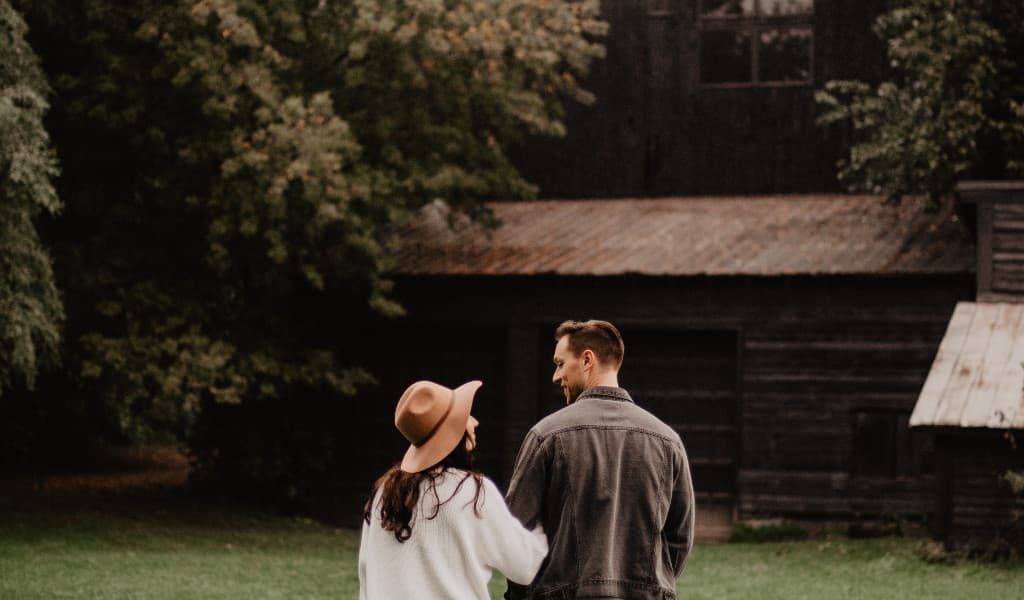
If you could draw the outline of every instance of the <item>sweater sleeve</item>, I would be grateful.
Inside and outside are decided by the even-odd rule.
[[[482,556],[488,566],[501,572],[510,580],[525,584],[530,583],[539,569],[548,551],[547,539],[540,526],[535,527],[532,531],[523,526],[519,520],[511,514],[495,483],[484,477],[485,492],[481,508],[481,519],[473,519],[479,529],[476,536]]]
[[[359,596],[360,600],[367,600],[369,595],[367,588],[368,583],[366,569],[366,554],[368,551],[368,539],[369,525],[364,522],[362,528],[360,545],[358,555],[358,568],[359,590]]]

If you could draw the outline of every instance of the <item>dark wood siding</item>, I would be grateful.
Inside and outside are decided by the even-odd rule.
[[[679,396],[726,398],[728,364],[736,364],[735,405],[738,415],[737,438],[728,442],[737,458],[736,499],[743,514],[833,515],[900,513],[924,515],[934,508],[934,477],[924,468],[885,477],[854,473],[855,416],[861,411],[887,411],[905,416],[912,410],[956,301],[973,298],[973,279],[964,276],[731,278],[553,277],[433,277],[400,279],[398,291],[409,311],[408,321],[433,328],[492,332],[478,339],[482,353],[498,347],[504,359],[505,397],[492,400],[504,406],[502,481],[511,473],[511,460],[526,431],[539,416],[560,406],[550,384],[551,331],[565,318],[607,318],[626,332],[627,358],[621,374],[624,383],[644,390],[639,371],[630,384],[630,369],[647,370],[661,391],[673,388],[671,370],[660,370],[657,360],[644,366],[644,355],[700,356],[699,346],[706,346],[702,361],[677,371]],[[635,399],[669,422],[685,414],[637,392]],[[715,444],[728,439],[724,429],[707,441],[684,429],[684,441],[713,456]],[[729,335],[739,343],[729,357]],[[724,373],[720,379],[703,371]]]
[[[816,0],[813,21],[813,73],[811,83],[796,85],[710,87],[699,84],[698,45],[695,0],[603,0],[603,16],[611,24],[605,59],[597,62],[585,85],[598,96],[594,106],[568,106],[568,136],[563,140],[535,139],[511,154],[528,179],[539,184],[543,197],[606,197],[738,193],[769,193],[835,191],[835,162],[845,151],[848,135],[840,128],[819,128],[814,125],[816,110],[812,91],[831,79],[879,79],[885,68],[884,47],[871,31],[872,20],[886,9],[885,0],[858,2]]]
[[[942,458],[944,479],[942,489],[940,522],[945,539],[951,546],[970,548],[993,548],[993,543],[1001,538],[1005,541],[1009,526],[1016,520],[1018,529],[1024,510],[1024,496],[1015,496],[1003,477],[1009,469],[1024,470],[1024,448],[1013,448],[1002,432],[960,431],[945,430],[937,442]],[[1018,443],[1024,440],[1018,435]]]
[[[991,279],[991,288],[994,293],[1024,295],[1024,204],[1014,203],[997,203],[992,206]]]
[[[620,374],[620,384],[631,393],[638,405],[657,415],[676,430],[685,441],[698,501],[734,502],[740,455],[737,366],[737,332],[684,329],[667,330],[623,327],[621,333],[629,342],[628,365]]]

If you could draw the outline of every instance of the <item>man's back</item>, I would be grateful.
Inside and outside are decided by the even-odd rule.
[[[529,590],[511,587],[509,597],[575,597],[584,595],[617,598],[674,598],[675,580],[682,571],[692,543],[694,516],[693,490],[684,448],[676,432],[652,415],[634,404],[622,388],[594,387],[581,394],[575,403],[543,419],[529,432],[518,457],[508,496],[510,510],[528,526],[541,522],[550,542],[550,555]]]

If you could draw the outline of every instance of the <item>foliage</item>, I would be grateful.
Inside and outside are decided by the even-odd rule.
[[[865,191],[896,199],[905,194],[925,194],[935,203],[953,194],[957,180],[976,174],[989,176],[1024,172],[1024,27],[1024,5],[1017,0],[904,0],[876,21],[875,31],[887,44],[887,51],[893,77],[875,86],[860,81],[830,81],[815,97],[825,110],[818,123],[847,122],[853,127],[854,141],[848,157],[839,163],[839,177],[851,191]]]
[[[55,283],[49,255],[39,240],[34,219],[43,211],[54,214],[61,208],[52,180],[57,174],[57,164],[42,122],[47,106],[48,87],[37,57],[25,40],[26,25],[7,0],[0,0],[0,147],[0,396],[15,384],[33,388],[38,370],[48,361],[53,362],[57,357],[63,311]]]
[[[1024,494],[1024,471],[1018,471],[1008,470],[1004,475],[1004,479],[1008,484],[1015,495],[1020,495]]]
[[[208,467],[230,454],[224,441],[243,438],[210,427],[248,426],[269,413],[322,409],[373,381],[359,365],[352,325],[368,317],[400,315],[387,274],[392,227],[437,198],[481,222],[492,223],[481,199],[527,197],[534,191],[506,158],[505,149],[528,133],[564,134],[562,102],[590,100],[577,81],[603,49],[592,40],[604,32],[596,0],[269,0],[194,0],[121,2],[117,0],[15,0],[32,26],[31,40],[40,53],[58,97],[47,121],[62,161],[61,193],[67,204],[65,219],[48,230],[60,284],[67,297],[69,386],[104,409],[104,429],[125,440],[146,440],[168,432],[192,441],[198,467]],[[293,422],[306,429],[284,433],[268,430],[238,460],[248,465],[275,465],[266,472],[288,475],[308,453],[346,435],[344,422],[318,412]],[[197,423],[209,408],[237,405],[236,418]]]

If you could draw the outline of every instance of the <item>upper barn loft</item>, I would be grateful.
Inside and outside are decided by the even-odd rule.
[[[567,105],[567,137],[558,141],[546,138],[529,141],[511,156],[529,180],[539,184],[541,198],[623,197],[722,194],[759,194],[837,191],[835,163],[848,149],[848,134],[841,127],[816,127],[814,92],[830,80],[857,79],[873,83],[881,79],[887,66],[884,44],[871,32],[874,19],[888,8],[885,0],[602,0],[602,15],[610,23],[605,59],[596,61],[584,86],[597,96],[593,106]]]

